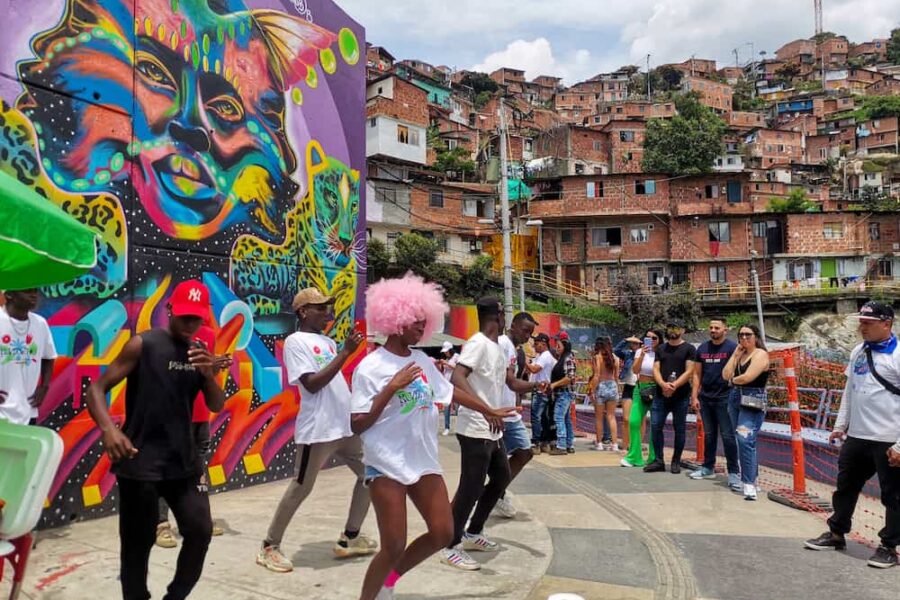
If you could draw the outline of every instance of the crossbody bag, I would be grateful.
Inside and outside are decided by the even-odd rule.
[[[900,389],[882,377],[875,368],[874,361],[872,355],[871,348],[865,348],[864,352],[865,352],[869,369],[874,378],[888,391],[895,395],[900,396]]]
[[[743,393],[743,386],[737,386],[741,392],[740,397],[740,407],[758,411],[765,411],[767,407],[767,398],[765,394],[755,395],[747,394]],[[747,363],[749,368],[753,353],[750,354]]]

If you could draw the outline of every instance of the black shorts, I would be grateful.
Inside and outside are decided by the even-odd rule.
[[[635,386],[631,384],[624,384],[622,389],[621,400],[626,401],[633,399],[633,393]]]

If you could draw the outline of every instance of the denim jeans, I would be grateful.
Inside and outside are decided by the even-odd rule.
[[[448,402],[444,408],[444,427],[447,431],[450,429],[451,419],[451,412],[452,402]]]
[[[703,467],[711,470],[715,467],[717,445],[719,434],[721,434],[727,465],[728,474],[739,474],[738,450],[735,435],[735,427],[730,414],[728,396],[716,398],[701,398],[701,415],[704,431],[704,459]]]
[[[542,429],[542,416],[546,408],[548,401],[547,395],[536,392],[532,394],[532,401],[530,410],[531,420],[531,427],[532,445],[538,445],[541,443]]]
[[[674,449],[672,459],[673,464],[680,463],[686,439],[686,418],[689,406],[689,399],[686,395],[683,399],[671,399],[663,397],[658,390],[651,408],[651,426],[652,440],[656,461],[664,461],[664,428],[668,414],[672,413],[672,423],[674,431]]]
[[[562,449],[574,447],[574,432],[571,417],[570,407],[573,400],[573,396],[571,392],[557,392],[555,396],[554,419],[556,425],[557,437],[556,447]]]
[[[758,474],[757,438],[765,419],[765,411],[756,410],[740,406],[741,395],[765,396],[767,391],[763,388],[734,387],[729,398],[729,412],[735,417],[735,431],[738,448],[742,483],[755,485]]]

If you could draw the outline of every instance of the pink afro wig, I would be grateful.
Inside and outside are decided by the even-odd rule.
[[[409,272],[401,279],[383,279],[369,286],[366,295],[366,318],[368,328],[374,332],[386,336],[399,334],[403,328],[421,319],[426,320],[423,339],[428,339],[442,327],[445,314],[449,312],[449,307],[445,302],[441,286],[427,282],[422,278]]]

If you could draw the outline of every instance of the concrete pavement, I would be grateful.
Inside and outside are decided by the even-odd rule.
[[[442,565],[436,556],[402,579],[396,588],[397,598],[545,600],[553,593],[572,592],[586,599],[702,599],[713,600],[804,599],[819,595],[864,597],[873,600],[895,600],[900,586],[900,568],[880,572],[864,565],[872,550],[854,543],[846,553],[804,551],[801,541],[824,531],[823,519],[769,502],[762,493],[756,504],[730,492],[722,481],[692,481],[683,475],[653,474],[618,467],[619,454],[589,451],[580,439],[576,455],[537,457],[512,486],[512,501],[522,510],[515,520],[490,519],[486,534],[504,546],[500,553],[474,555],[484,566],[480,572],[464,573]],[[293,574],[273,574],[254,564],[255,554],[285,483],[272,483],[212,497],[213,515],[227,532],[212,542],[203,577],[191,598],[199,600],[290,599],[356,599],[368,558],[337,560],[330,549],[344,522],[353,476],[340,467],[321,473],[316,489],[290,526],[282,548],[296,565]],[[23,598],[46,600],[113,599],[119,597],[116,518],[112,517],[43,533],[27,574]],[[159,599],[171,575],[178,551],[154,548],[150,568],[151,591]],[[442,439],[442,456],[451,495],[457,481],[460,460],[453,437]],[[410,538],[425,529],[421,520],[410,505]],[[364,532],[376,536],[373,512],[366,521]],[[0,584],[0,599],[8,589],[8,581]]]

